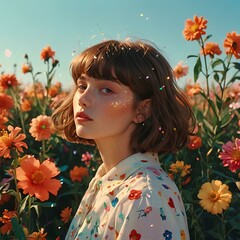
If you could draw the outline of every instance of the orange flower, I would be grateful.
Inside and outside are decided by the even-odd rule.
[[[198,136],[190,136],[189,139],[190,141],[187,146],[190,150],[194,150],[200,148],[202,145],[202,139]]]
[[[71,216],[72,208],[66,207],[68,208],[64,208],[61,212],[60,217],[61,215],[61,221],[65,223],[67,223],[69,220]]]
[[[25,74],[29,72],[32,72],[32,68],[31,65],[27,64],[23,64],[22,67],[22,73]]]
[[[33,118],[30,124],[31,128],[30,126],[29,132],[31,133],[32,137],[34,137],[36,141],[46,140],[50,138],[51,136],[55,131],[55,130],[53,126],[52,121],[50,117],[45,115],[40,115],[36,118]]]
[[[7,113],[7,111],[5,110],[1,110],[0,108],[0,128],[1,130],[6,129],[6,126],[4,124],[8,122]]]
[[[218,44],[213,42],[209,42],[204,46],[204,50],[202,49],[200,53],[204,55],[209,55],[212,59],[214,56],[214,54],[219,55],[222,53],[222,52]]]
[[[38,232],[34,232],[31,234],[27,236],[27,240],[46,240],[46,238],[45,238],[47,234],[48,233],[44,233],[44,229],[42,229]]]
[[[39,160],[35,159],[33,156],[29,156],[21,160],[21,165],[16,170],[16,177],[18,181],[18,187],[24,189],[23,193],[31,196],[35,195],[39,199],[42,201],[49,200],[49,192],[56,196],[58,191],[61,186],[61,180],[51,179],[56,176],[60,173],[58,169],[52,161],[46,160],[41,164]]]
[[[232,33],[228,33],[226,39],[224,41],[224,46],[226,54],[234,55],[236,59],[239,59],[240,57],[240,34],[238,34],[235,32],[230,32]]]
[[[188,41],[198,40],[200,37],[206,33],[206,32],[203,30],[207,28],[206,23],[207,25],[207,20],[202,17],[200,17],[194,16],[194,20],[191,19],[187,19],[185,23],[185,28],[183,31],[184,38]]]
[[[9,234],[12,228],[11,219],[17,216],[16,213],[16,211],[9,211],[5,209],[3,213],[3,217],[0,217],[0,223],[1,221],[4,225],[0,228],[0,230],[3,235],[5,234]]]
[[[197,84],[192,85],[188,84],[186,84],[186,92],[188,96],[192,97],[197,94],[201,92],[202,90],[200,85],[196,83]]]
[[[18,127],[14,128],[13,126],[9,125],[7,128],[10,133],[6,132],[8,131],[3,131],[0,136],[0,156],[6,158],[11,158],[11,156],[10,151],[13,149],[17,150],[19,152],[23,152],[23,151],[22,147],[27,148],[28,148],[27,144],[21,141],[23,140],[27,137],[26,136],[25,134],[18,134],[21,130],[22,129]]]
[[[52,50],[50,46],[46,46],[48,47],[43,48],[40,55],[40,59],[45,60],[43,61],[47,61],[51,58],[54,60],[55,51]]]
[[[21,106],[21,111],[26,112],[31,110],[31,101],[27,100],[29,99],[23,98],[22,101],[21,105],[20,108]]]
[[[24,90],[24,95],[28,96],[29,97],[34,97],[35,99],[35,94],[38,99],[42,99],[44,95],[45,89],[41,82],[37,82],[33,85],[32,83],[32,85],[28,85]]]
[[[83,179],[83,177],[88,176],[89,176],[88,171],[88,169],[84,167],[80,167],[76,166],[70,171],[70,177],[72,181],[74,181],[81,182]]]
[[[2,89],[7,89],[14,86],[18,86],[19,84],[17,80],[15,75],[13,74],[4,74],[0,76],[0,87],[4,88]]]
[[[14,104],[12,97],[4,93],[1,93],[0,91],[0,111],[2,111],[4,109],[8,110],[12,108]]]
[[[185,164],[187,165],[184,165],[184,161],[179,161],[177,160],[175,164],[171,164],[170,167],[169,171],[172,171],[170,172],[178,174],[182,177],[186,177],[185,176],[190,173],[190,171],[191,165]]]
[[[59,82],[55,83],[57,84],[51,86],[49,89],[49,95],[52,97],[56,96],[56,95],[61,87],[61,83]]]
[[[188,73],[189,68],[188,67],[187,65],[183,66],[183,62],[181,61],[174,67],[173,71],[176,79],[178,79],[182,77],[187,75]]]

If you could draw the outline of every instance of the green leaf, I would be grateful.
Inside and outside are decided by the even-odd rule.
[[[233,67],[236,68],[238,70],[240,70],[240,63],[236,62],[231,63],[235,66]]]
[[[25,240],[26,238],[26,237],[23,230],[23,226],[19,223],[17,218],[15,217],[11,219],[12,227],[13,232],[15,237],[14,239],[21,240]]]
[[[220,79],[218,73],[215,72],[213,76],[215,81],[216,81],[218,84]]]
[[[203,41],[205,42],[210,38],[212,37],[212,34],[208,35],[207,35],[205,39]]]
[[[212,61],[212,67],[213,69],[217,66],[221,64],[224,64],[224,61],[220,59],[216,59],[213,63]]]
[[[194,82],[196,82],[200,73],[202,69],[202,66],[200,56],[199,56],[196,63],[194,67]]]
[[[52,202],[35,202],[33,206],[35,205],[43,207],[48,207],[49,208],[56,207],[56,203]]]
[[[21,206],[19,210],[19,215],[26,207],[27,202],[30,196],[28,194],[21,202],[20,206]]]
[[[197,58],[199,56],[197,55],[188,55],[187,58],[192,58],[193,57]]]

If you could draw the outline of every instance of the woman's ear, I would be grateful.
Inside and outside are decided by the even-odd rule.
[[[141,101],[140,101],[137,106],[136,111],[136,115],[134,119],[134,122],[137,123],[143,123],[151,114],[151,100],[149,99],[145,99]]]

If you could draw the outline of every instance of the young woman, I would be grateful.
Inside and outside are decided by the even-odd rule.
[[[67,233],[66,239],[88,239],[115,240],[140,239],[155,240],[160,239],[173,240],[189,239],[186,215],[179,191],[174,183],[162,169],[158,160],[158,154],[175,151],[184,146],[190,133],[188,124],[194,119],[190,108],[183,94],[176,85],[170,65],[155,47],[147,43],[139,41],[135,42],[110,40],[100,43],[85,50],[71,62],[71,71],[75,86],[71,94],[59,104],[52,117],[56,128],[68,141],[87,144],[96,145],[100,153],[103,162],[92,180]]]

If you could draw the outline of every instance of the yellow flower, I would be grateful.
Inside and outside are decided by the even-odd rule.
[[[190,173],[190,171],[191,165],[185,164],[187,165],[184,165],[184,161],[176,161],[176,163],[175,164],[171,164],[169,171],[172,171],[170,172],[178,174],[182,177],[186,177],[185,176]]]
[[[226,184],[222,184],[222,182],[218,180],[212,180],[211,182],[207,182],[202,185],[200,190],[198,194],[198,198],[201,199],[200,204],[202,208],[213,214],[217,214],[221,213],[228,208],[232,198],[232,194],[229,190],[229,188]]]

